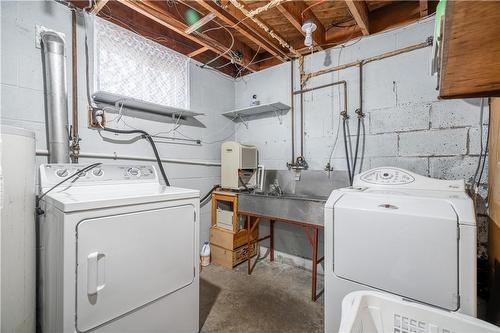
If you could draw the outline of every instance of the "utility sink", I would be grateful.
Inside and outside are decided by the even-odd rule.
[[[295,171],[280,170],[266,170],[264,177],[263,190],[250,193],[238,193],[238,211],[265,216],[265,217],[291,221],[300,223],[318,225],[322,226],[324,223],[324,206],[330,194],[334,189],[348,186],[347,173],[339,171],[329,173],[321,171],[302,170],[299,178]]]

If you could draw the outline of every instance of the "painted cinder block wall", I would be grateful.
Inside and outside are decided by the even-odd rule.
[[[481,130],[485,133],[488,119],[488,106],[485,102],[483,124],[480,124],[480,99],[438,101],[436,87],[436,78],[430,75],[432,52],[432,46],[417,50],[366,64],[363,69],[363,111],[367,114],[364,122],[366,131],[365,157],[361,164],[362,170],[380,166],[394,166],[404,168],[422,175],[443,179],[464,179],[470,184],[478,162]],[[323,170],[328,162],[338,128],[340,132],[331,163],[335,170],[346,170],[345,153],[339,114],[344,108],[342,87],[337,86],[304,94],[305,139],[304,155],[311,169]],[[349,42],[346,47],[330,49],[305,58],[305,71],[310,72],[351,62],[423,42],[433,35],[434,21],[432,17],[405,27]],[[272,114],[267,117],[251,118],[236,125],[236,139],[244,143],[258,145],[262,165],[269,169],[286,169],[286,162],[291,161],[291,112],[279,119]],[[248,75],[236,81],[236,107],[248,106],[254,93],[262,103],[279,101],[291,105],[290,85],[291,67],[288,63]],[[359,108],[359,67],[354,67],[316,77],[307,82],[306,89],[341,80],[347,80],[348,113],[351,117],[350,128],[354,144],[356,129],[356,119],[355,110]],[[277,248],[286,253],[301,257],[310,257],[310,248],[301,230],[291,226],[279,225],[275,234]],[[300,119],[299,115],[300,99],[295,96],[296,147],[299,146]],[[480,243],[484,245],[487,240],[485,219],[480,218]],[[294,66],[294,90],[300,88],[297,62]],[[482,180],[481,196],[486,196],[487,165]],[[482,245],[479,255],[485,255],[485,249]]]
[[[383,165],[400,166],[424,175],[445,179],[472,178],[479,154],[479,130],[485,131],[487,115],[481,128],[479,124],[479,100],[437,101],[436,82],[430,75],[431,48],[427,48],[366,65],[364,72],[364,103],[366,134],[365,158],[362,165],[363,169]],[[262,164],[271,169],[285,169],[286,162],[291,160],[291,112],[281,117],[261,117],[234,124],[219,113],[248,105],[254,93],[262,103],[279,101],[290,105],[290,63],[284,64],[234,80],[198,67],[196,63],[190,63],[190,109],[207,113],[200,120],[207,125],[206,129],[181,127],[183,133],[215,143],[195,147],[159,144],[160,154],[164,157],[220,161],[220,142],[214,142],[223,138],[232,139],[233,130],[238,141],[258,145]],[[66,7],[51,1],[1,1],[1,122],[5,124],[27,128],[36,132],[38,149],[46,149],[45,123],[40,49],[35,48],[35,25],[39,24],[71,36],[71,13]],[[336,135],[339,111],[343,110],[341,90],[331,88],[306,94],[304,98],[306,140],[304,153],[312,169],[324,169]],[[353,61],[422,42],[433,33],[434,22],[431,18],[406,27],[367,37],[342,49],[331,49],[306,57],[305,65],[307,72]],[[97,132],[86,128],[86,108],[84,79],[83,28],[79,19],[78,32],[78,71],[80,130],[82,151],[139,155],[148,154],[150,147],[144,142],[137,142],[130,146],[102,140]],[[165,164],[173,185],[199,189],[203,193],[220,180],[220,168],[189,165]],[[309,257],[309,246],[302,231],[289,226],[279,225],[276,235],[278,248],[284,252],[300,257]],[[348,111],[352,115],[359,106],[358,89],[359,79],[357,67],[322,76],[308,81],[309,87],[344,79],[348,82]],[[130,125],[153,132],[172,129],[172,125],[137,119],[125,118]],[[342,135],[340,135],[331,164],[338,170],[345,170]],[[201,241],[208,240],[209,210],[208,204],[202,211]],[[295,97],[296,121],[296,148],[299,144],[298,107],[299,99]],[[67,55],[67,81],[71,82],[70,72],[71,64],[69,41],[66,46]],[[297,62],[294,63],[294,89],[299,89]],[[69,105],[71,105],[71,86],[68,85]],[[46,163],[46,157],[38,157],[38,163]],[[351,120],[351,132],[355,134],[355,123]],[[81,159],[80,163],[89,163],[96,160]],[[134,161],[117,161],[113,163],[134,163]]]
[[[35,26],[40,25],[65,34],[66,41],[68,105],[71,106],[72,97],[71,84],[71,11],[64,6],[53,1],[1,1],[1,98],[0,111],[2,124],[26,128],[36,132],[36,149],[47,150],[45,124],[45,112],[41,50],[35,47]],[[175,144],[158,144],[160,155],[165,158],[198,160],[220,162],[220,139],[227,138],[231,139],[234,127],[230,120],[219,114],[234,108],[234,83],[232,79],[209,70],[199,68],[197,63],[190,62],[190,109],[206,114],[198,119],[207,126],[203,129],[184,126],[180,128],[183,134],[214,143],[204,143],[200,146],[190,146]],[[153,157],[150,146],[143,139],[131,144],[119,144],[116,140],[127,139],[124,137],[102,133],[113,141],[103,140],[97,131],[87,129],[87,105],[85,93],[84,33],[82,19],[78,20],[78,90],[80,143],[82,152],[133,155]],[[203,195],[215,184],[220,183],[220,168],[216,166],[205,166],[168,163],[164,165],[171,184],[175,186],[199,189]],[[174,125],[140,119],[125,117],[126,124],[154,133],[171,130]],[[206,205],[201,212],[201,241],[208,240],[208,230],[210,223],[210,205]],[[100,160],[81,158],[79,164],[98,162],[119,164],[126,163],[156,163],[150,162]],[[37,157],[38,164],[47,162],[46,157],[41,156]],[[123,123],[112,125],[118,128],[127,128]],[[72,113],[68,110],[70,123]]]

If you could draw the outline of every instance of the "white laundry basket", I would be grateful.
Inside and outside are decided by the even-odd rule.
[[[356,291],[345,296],[342,303],[342,317],[339,332],[360,333],[440,333],[500,333],[500,327],[498,327],[473,317],[457,313],[445,311],[421,304],[407,301],[400,297],[384,293],[368,291]]]

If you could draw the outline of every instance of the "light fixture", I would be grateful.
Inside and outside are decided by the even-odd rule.
[[[306,20],[302,25],[302,31],[306,33],[305,37],[304,44],[306,47],[311,47],[313,43],[312,34],[316,29],[317,27],[313,20]]]

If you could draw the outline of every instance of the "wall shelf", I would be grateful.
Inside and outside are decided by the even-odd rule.
[[[161,122],[172,123],[176,123],[189,126],[200,127],[207,127],[194,117],[205,114],[194,112],[190,110],[174,107],[152,103],[133,98],[126,96],[100,91],[98,91],[92,95],[93,100],[99,107],[104,108],[106,112],[117,113],[121,111],[122,115]]]
[[[286,113],[290,110],[290,106],[284,104],[280,102],[276,102],[274,103],[257,105],[243,108],[223,113],[223,115],[233,120],[237,120],[239,118],[265,114],[268,113],[273,113],[278,116],[280,116]]]

